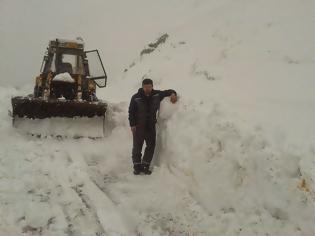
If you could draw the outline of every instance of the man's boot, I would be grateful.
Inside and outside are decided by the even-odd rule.
[[[150,165],[145,163],[143,163],[142,166],[142,172],[146,175],[151,175],[152,171],[149,169]]]
[[[138,175],[143,171],[142,164],[138,163],[140,164],[136,163],[138,164],[134,164],[134,172],[133,170],[134,175]]]

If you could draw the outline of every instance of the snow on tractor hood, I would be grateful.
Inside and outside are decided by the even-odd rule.
[[[53,79],[53,81],[58,81],[63,82],[72,83],[76,82],[74,80],[69,73],[65,72],[66,73],[61,73],[56,75]]]

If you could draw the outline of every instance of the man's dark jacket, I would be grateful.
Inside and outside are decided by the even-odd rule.
[[[143,89],[139,88],[138,92],[132,96],[129,107],[129,120],[130,126],[138,126],[143,127],[152,125],[156,123],[156,113],[160,106],[160,102],[166,97],[170,96],[173,92],[174,93],[176,94],[175,90],[170,89],[161,91],[162,90],[155,90],[153,89],[150,95],[146,96]]]

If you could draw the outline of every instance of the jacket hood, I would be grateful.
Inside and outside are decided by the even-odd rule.
[[[138,90],[138,94],[141,95],[145,96],[145,94],[143,88],[139,88]],[[153,92],[156,90],[152,89],[151,95],[155,93]]]

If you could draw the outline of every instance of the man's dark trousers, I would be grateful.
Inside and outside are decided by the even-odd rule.
[[[142,126],[137,126],[135,131],[133,131],[133,143],[132,156],[133,164],[136,165],[140,165],[141,163],[145,165],[150,165],[151,162],[153,157],[156,141],[156,129],[155,124],[148,124],[150,125]],[[144,154],[142,160],[141,159],[142,153],[142,149],[144,141],[146,142],[146,146]]]

